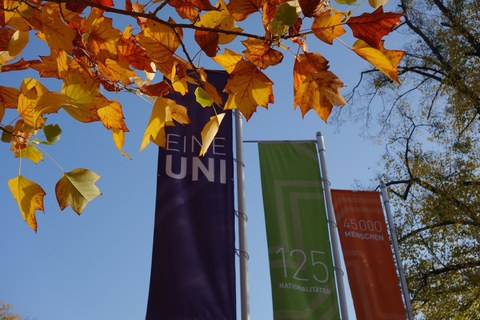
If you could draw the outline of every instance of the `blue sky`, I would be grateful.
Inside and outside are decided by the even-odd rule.
[[[62,113],[50,117],[51,123],[60,122],[63,130],[61,139],[55,146],[43,148],[67,171],[80,167],[95,171],[103,177],[97,183],[103,195],[89,204],[81,216],[77,216],[70,208],[60,211],[54,196],[54,185],[63,173],[48,158],[38,165],[22,160],[22,175],[42,185],[47,194],[45,198],[45,214],[37,211],[38,233],[34,233],[23,220],[6,183],[18,173],[19,159],[14,159],[7,144],[0,144],[0,158],[2,162],[0,177],[0,300],[12,304],[17,312],[30,319],[47,320],[108,319],[127,320],[144,318],[148,294],[154,218],[157,146],[151,145],[139,153],[140,142],[150,114],[151,106],[141,98],[130,94],[120,94],[118,100],[123,104],[127,124],[130,129],[124,150],[132,156],[133,160],[129,160],[117,152],[109,132],[100,124],[79,124]],[[332,188],[351,189],[359,182],[368,185],[378,169],[377,164],[383,149],[362,138],[362,128],[352,122],[339,127],[324,123],[312,110],[303,120],[299,110],[293,110],[292,55],[285,52],[285,62],[279,67],[274,67],[266,73],[274,83],[275,103],[266,110],[261,108],[244,127],[244,140],[299,140],[314,139],[317,131],[324,133],[327,150],[327,165]],[[257,147],[254,143],[244,144],[248,233],[251,318],[255,320],[272,319],[267,249],[261,191]],[[348,85],[341,93],[346,94],[357,82],[360,71],[369,66],[338,42],[333,48],[325,44],[313,45],[310,49],[324,54],[330,62],[331,70]],[[0,84],[18,87],[25,74],[0,74]],[[347,108],[359,108],[362,102],[354,101]],[[7,111],[4,121],[14,116]],[[391,42],[387,42],[387,47],[399,47]]]

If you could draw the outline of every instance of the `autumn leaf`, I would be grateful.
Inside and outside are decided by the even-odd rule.
[[[150,118],[141,143],[140,150],[142,150],[151,142],[152,142],[161,147],[165,147],[166,140],[165,127],[168,126],[174,126],[174,119],[181,123],[190,123],[187,114],[187,108],[178,104],[173,100],[162,97],[158,97],[154,104]]]
[[[38,128],[42,126],[44,121],[43,117],[35,117],[35,108],[40,97],[42,95],[49,92],[47,88],[37,80],[29,78],[25,78],[22,83],[20,89],[20,94],[18,98],[18,105],[17,109],[20,116],[29,126]]]
[[[345,100],[339,92],[340,88],[344,87],[343,82],[334,74],[328,70],[328,62],[322,55],[315,53],[305,53],[307,54],[298,55],[295,61],[294,68],[294,97],[295,107],[299,106],[303,116],[313,108],[321,118],[326,122],[334,106],[341,106],[346,104]]]
[[[238,54],[231,50],[227,49],[226,49],[223,54],[217,56],[213,58],[213,60],[222,66],[228,73],[232,73],[234,70],[238,62],[239,63],[242,59],[242,55]]]
[[[276,50],[271,48],[265,41],[258,39],[250,38],[242,42],[247,49],[243,52],[246,59],[247,59],[262,69],[265,69],[271,66],[279,64],[283,59],[283,54]]]
[[[195,95],[196,100],[203,108],[208,107],[212,105],[213,104],[213,100],[210,97],[206,91],[206,90],[201,87],[197,87],[194,93]]]
[[[97,59],[102,62],[106,59],[116,59],[117,55],[117,49],[121,36],[121,32],[112,26],[112,19],[105,17],[97,10],[92,10],[87,20],[88,37],[86,37],[86,45],[88,50],[94,53]]]
[[[333,44],[333,40],[338,37],[344,34],[345,31],[342,25],[343,14],[337,13],[332,14],[329,10],[318,15],[314,20],[312,24],[312,30],[315,35],[321,40],[329,44]]]
[[[356,3],[358,1],[356,0],[335,0],[336,3],[340,4],[344,4],[351,5]]]
[[[370,6],[371,6],[376,9],[377,8],[386,4],[389,0],[369,0],[369,2]]]
[[[61,179],[57,183],[55,187],[55,193],[60,209],[63,210],[69,205],[79,216],[81,214],[88,203],[97,197],[101,195],[101,193],[95,183],[101,176],[92,171],[86,169],[78,168],[64,174]]]
[[[130,78],[136,77],[138,75],[128,67],[128,63],[122,63],[119,61],[107,58],[104,63],[97,63],[98,69],[102,74],[105,77],[113,81],[120,81],[124,84],[127,85],[131,83]]]
[[[20,92],[18,89],[10,87],[0,86],[0,106],[4,108],[13,108],[13,109],[17,108],[18,104],[18,98],[20,94]]]
[[[391,32],[393,28],[401,23],[400,18],[404,15],[390,12],[384,14],[383,9],[381,6],[372,13],[367,12],[357,17],[353,17],[348,20],[347,23],[352,30],[354,37],[364,41],[372,47],[379,49],[381,40],[383,37]]]
[[[55,125],[51,124],[43,127],[44,134],[47,141],[42,143],[48,144],[52,144],[60,140],[61,129],[59,125]]]
[[[218,131],[222,121],[225,115],[225,113],[221,113],[211,117],[210,118],[209,122],[205,125],[201,132],[202,142],[201,150],[199,155],[202,156],[206,153],[208,149],[216,135]]]
[[[29,41],[29,32],[25,31],[17,30],[12,36],[9,43],[8,48],[8,52],[10,56],[14,57],[21,53],[22,51],[28,43]]]
[[[53,10],[49,7],[44,7],[40,15],[40,19],[42,26],[41,32],[44,36],[44,40],[48,43],[49,46],[55,49],[59,49],[64,50],[69,53],[73,52],[72,51],[73,45],[72,43],[76,36],[75,30],[70,27],[63,22],[63,20],[57,12]]]
[[[352,50],[364,59],[368,61],[389,78],[395,82],[399,84],[398,73],[398,65],[406,52],[397,50],[386,50],[383,45],[383,40],[380,44],[379,49],[374,48],[370,46],[365,41],[359,40],[354,43]]]
[[[31,161],[36,164],[43,160],[43,155],[35,146],[28,144],[26,144],[25,148],[21,149],[15,149],[14,154],[15,158],[22,158],[27,159]]]
[[[241,59],[236,65],[234,70],[230,73],[230,77],[224,89],[229,95],[224,107],[225,110],[233,109],[237,109],[242,112],[242,113],[248,121],[256,110],[257,106],[268,108],[268,104],[274,102],[273,89],[273,82],[252,63]]]
[[[78,121],[87,123],[101,120],[97,111],[100,108],[108,105],[111,102],[98,92],[98,83],[87,74],[76,72],[69,72],[67,76],[64,80],[64,84],[61,91],[64,95],[69,97],[69,104],[64,106],[63,109],[71,116]]]
[[[43,120],[42,116],[46,114],[57,113],[60,108],[70,103],[71,99],[63,93],[55,92],[49,92],[42,94],[36,102],[33,108],[33,112],[32,123],[29,123],[32,127],[36,129],[40,128],[43,124]]]
[[[178,62],[174,62],[171,73],[170,78],[171,83],[174,90],[182,95],[185,95],[188,91],[188,86],[187,79],[186,70],[182,68],[182,65],[177,63]]]
[[[97,111],[101,121],[106,128],[112,131],[112,137],[117,148],[120,152],[128,158],[132,158],[128,154],[123,151],[124,140],[125,136],[124,134],[129,131],[124,120],[124,117],[121,104],[116,101],[112,101],[109,105],[99,108]]]
[[[36,232],[37,230],[37,222],[35,214],[36,210],[44,211],[43,199],[46,193],[44,191],[39,185],[34,182],[27,179],[21,175],[8,181],[8,185],[11,192],[20,209],[23,218],[32,229]]]
[[[319,15],[327,9],[329,5],[329,1],[323,0],[298,0],[301,9],[305,17],[315,17]]]
[[[234,32],[241,32],[243,29],[236,26],[235,20],[231,14],[225,9],[221,9],[217,11],[211,11],[201,16],[199,21],[195,25],[199,27],[205,27],[207,28],[224,30]],[[226,44],[231,42],[237,36],[234,34],[227,34],[204,30],[195,30],[195,39],[199,45],[205,52],[208,56],[213,57],[216,55],[219,44]]]
[[[156,63],[163,63],[168,61],[172,56],[180,44],[179,36],[181,38],[182,34],[180,29],[178,29],[177,33],[170,27],[151,20],[147,20],[146,24],[142,26],[142,30],[136,37],[137,41],[147,50],[147,56]]]
[[[251,13],[259,12],[263,5],[264,1],[260,0],[236,0],[234,1],[230,1],[227,6],[228,10],[235,19],[237,21],[242,21],[246,19]]]
[[[149,72],[153,72],[152,65],[153,64],[151,59],[147,57],[147,53],[145,48],[139,46],[133,36],[125,37],[125,34],[129,32],[125,29],[124,36],[119,40],[117,51],[120,57],[128,60],[130,64],[134,69],[143,70]]]

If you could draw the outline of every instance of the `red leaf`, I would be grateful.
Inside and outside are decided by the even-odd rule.
[[[390,12],[386,13],[383,12],[383,7],[381,6],[372,13],[364,13],[357,17],[353,17],[348,20],[347,23],[352,30],[354,36],[359,39],[363,40],[368,43],[372,47],[379,49],[382,37],[390,33],[394,27],[400,24],[400,18],[404,15]]]

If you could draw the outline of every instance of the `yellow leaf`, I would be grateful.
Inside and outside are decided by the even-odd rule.
[[[211,117],[210,118],[209,122],[206,124],[202,130],[201,134],[202,140],[202,144],[200,152],[200,156],[203,156],[207,151],[209,147],[216,135],[219,129],[221,123],[226,113],[222,113]]]
[[[64,106],[64,110],[71,116],[78,121],[87,123],[101,120],[97,112],[99,108],[109,105],[111,102],[98,92],[98,84],[87,74],[76,72],[69,72],[67,76],[64,80],[64,84],[61,92],[70,98],[69,105]]]
[[[9,42],[8,51],[11,56],[16,56],[21,53],[21,52],[28,43],[29,41],[29,32],[25,31],[17,30],[13,35]]]
[[[229,94],[227,102],[225,104],[224,109],[236,109],[240,110],[247,120],[251,117],[256,110],[257,106],[268,108],[268,104],[274,102],[273,89],[273,82],[252,63],[248,61],[242,60],[237,63],[235,68],[232,72],[224,90]]]
[[[62,93],[56,92],[49,92],[42,94],[36,102],[33,108],[33,114],[32,123],[28,123],[34,128],[37,129],[43,126],[43,120],[42,116],[45,114],[56,113],[61,107],[66,105],[70,103],[70,98]]]
[[[115,145],[121,154],[131,160],[131,158],[129,154],[123,151],[123,147],[125,138],[125,131],[119,129],[113,128],[110,130],[112,131],[112,135]]]
[[[392,80],[397,83],[399,83],[398,74],[398,65],[406,52],[397,50],[386,50],[383,45],[383,40],[380,44],[379,49],[375,49],[362,40],[357,40],[353,46],[353,51],[376,67],[379,70]]]
[[[294,68],[294,99],[295,107],[299,106],[302,112],[303,117],[309,110],[314,109],[323,120],[327,121],[333,107],[344,105],[347,103],[339,92],[339,89],[344,86],[343,82],[335,75],[328,70],[328,61],[319,54],[315,53],[308,53],[306,54],[298,55],[295,61]]]
[[[182,95],[186,94],[188,90],[188,85],[185,74],[178,74],[178,69],[182,70],[181,66],[178,62],[174,62],[172,69],[171,76],[170,81],[171,79],[172,85],[172,86],[176,92],[178,92]]]
[[[101,176],[92,171],[80,168],[79,169],[75,169],[69,172],[64,173],[63,177],[57,182],[55,189],[56,197],[61,210],[64,210],[68,205],[79,215],[80,215],[88,203],[97,197],[101,195],[101,193],[95,183]]]
[[[321,40],[329,44],[333,44],[333,40],[338,37],[342,35],[346,32],[341,24],[343,16],[343,14],[339,13],[331,14],[330,11],[326,11],[317,16],[314,21],[312,25],[312,30],[315,35]]]
[[[158,97],[154,104],[150,118],[141,143],[140,150],[142,150],[152,141],[156,144],[161,147],[165,147],[166,141],[165,126],[175,126],[170,112],[169,104],[175,104],[175,101],[162,97]]]
[[[180,29],[175,33],[173,29],[167,26],[151,20],[147,20],[146,24],[142,27],[142,31],[136,36],[138,42],[146,49],[148,57],[156,63],[166,63],[172,56],[180,44],[179,36],[182,39],[182,34]]]
[[[38,81],[30,78],[25,78],[20,87],[20,94],[18,98],[18,112],[21,117],[25,122],[27,124],[32,127],[40,127],[43,125],[44,121],[43,117],[35,117],[35,108],[38,100],[40,96],[50,91]]]
[[[246,59],[252,62],[260,68],[265,69],[271,66],[279,64],[283,59],[283,55],[281,52],[271,48],[269,44],[262,40],[253,38],[250,38],[242,42],[247,49],[243,52]]]
[[[222,66],[228,73],[232,73],[237,63],[242,60],[242,55],[238,54],[233,51],[226,49],[224,53],[216,56],[212,59],[216,62]]]
[[[389,0],[369,0],[369,2],[370,6],[371,6],[376,9],[381,6],[385,5]]]
[[[11,192],[20,209],[22,216],[29,226],[36,232],[37,230],[37,223],[35,215],[36,210],[44,211],[43,199],[46,194],[40,186],[32,181],[31,181],[20,175],[8,181],[8,185]]]
[[[42,32],[46,41],[51,48],[64,50],[71,54],[73,46],[73,41],[76,37],[76,32],[70,27],[63,22],[64,21],[57,12],[48,7],[46,7],[41,11],[40,18],[42,25]]]
[[[41,161],[43,160],[43,155],[35,146],[28,144],[26,144],[25,148],[20,149],[16,149],[14,150],[14,154],[15,158],[23,158],[28,159],[37,164]]]

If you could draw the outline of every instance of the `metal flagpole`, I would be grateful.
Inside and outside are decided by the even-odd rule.
[[[399,248],[395,229],[390,207],[388,195],[386,191],[386,186],[382,183],[380,186],[382,199],[384,204],[385,210],[387,217],[390,234],[393,247],[398,271],[400,279],[402,292],[403,294],[408,319],[412,320],[414,319],[411,305],[410,301],[410,297],[407,284],[403,267],[399,252]]]
[[[247,217],[246,212],[244,182],[245,177],[244,172],[243,145],[243,126],[241,113],[237,110],[235,110],[235,121],[236,143],[236,161],[237,183],[238,223],[239,251],[241,298],[241,320],[250,320],[249,290],[248,279],[248,256],[246,234],[246,223]]]
[[[340,267],[341,265],[341,260],[339,246],[339,239],[338,237],[336,221],[333,210],[333,206],[330,189],[330,183],[328,179],[326,164],[325,153],[326,151],[323,136],[321,132],[317,132],[316,136],[319,152],[323,184],[329,224],[328,224],[330,232],[335,268],[340,305],[342,319],[348,320],[348,311],[343,276],[343,272]]]

